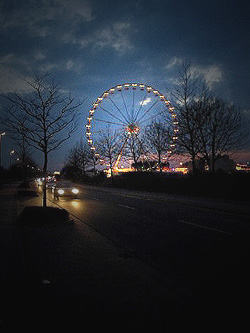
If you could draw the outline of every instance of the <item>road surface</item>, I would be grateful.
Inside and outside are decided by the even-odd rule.
[[[133,256],[137,256],[163,273],[170,276],[191,288],[207,282],[210,278],[230,265],[237,252],[235,246],[239,246],[239,240],[243,242],[250,230],[249,215],[236,209],[230,212],[230,207],[222,206],[217,207],[212,200],[207,200],[206,205],[202,205],[200,200],[195,198],[188,201],[178,196],[174,197],[154,194],[135,192],[123,190],[101,189],[97,187],[87,186],[82,186],[80,198],[72,200],[61,197],[59,201],[51,200],[61,207],[66,209],[79,221],[86,224],[103,235],[122,246]]]
[[[131,279],[131,268],[133,277],[138,283],[127,289],[135,295],[136,301],[132,307],[138,306],[138,298],[142,300],[141,304],[145,309],[143,316],[147,313],[157,320],[162,320],[162,315],[157,319],[157,309],[167,309],[166,297],[170,297],[175,303],[182,302],[193,311],[195,320],[202,317],[206,325],[219,319],[223,328],[226,321],[229,327],[234,317],[242,323],[248,315],[248,309],[245,304],[250,295],[248,284],[250,275],[248,271],[250,247],[248,241],[250,232],[249,207],[244,204],[230,204],[207,199],[191,198],[98,187],[81,185],[81,193],[78,199],[64,199],[54,200],[52,194],[48,193],[48,202],[66,209],[74,220],[74,231],[60,231],[64,244],[60,243],[60,249],[54,245],[58,240],[53,231],[39,229],[34,236],[29,229],[24,233],[26,238],[30,238],[29,252],[34,253],[47,243],[47,253],[30,259],[39,261],[37,271],[44,269],[44,281],[50,281],[49,273],[55,280],[67,275],[67,284],[72,278],[72,286],[79,291],[84,279],[89,282],[84,273],[83,267],[88,270],[93,261],[89,262],[87,268],[87,260],[83,258],[83,252],[87,253],[90,248],[96,247],[103,262],[99,268],[92,267],[100,275],[113,260],[114,279],[122,299],[126,293],[126,288],[121,292],[121,280]],[[84,246],[90,239],[94,239],[98,235],[118,250],[119,261],[115,259],[108,248],[96,242],[90,244],[88,250]],[[111,298],[114,286],[110,287],[108,281],[113,279],[109,276],[103,279]],[[144,285],[144,276],[150,276],[151,287]],[[48,269],[48,256],[54,252],[54,257]],[[103,306],[107,298],[97,301]],[[71,251],[60,250],[66,245]],[[178,318],[178,305],[174,313]],[[60,271],[60,277],[55,277],[58,273],[58,266]],[[147,305],[142,303],[149,297]],[[122,271],[116,268],[122,264]],[[120,301],[116,298],[117,308]],[[126,309],[131,308],[128,302]],[[65,260],[63,256],[71,256]],[[95,287],[99,280],[97,276]],[[151,296],[143,295],[148,292]],[[79,274],[80,278],[73,271]]]

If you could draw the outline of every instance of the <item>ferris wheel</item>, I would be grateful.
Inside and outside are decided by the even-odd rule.
[[[178,135],[178,123],[176,114],[170,101],[158,90],[149,85],[138,83],[124,83],[111,88],[102,93],[96,100],[89,112],[86,125],[86,136],[92,152],[96,158],[102,160],[101,150],[99,146],[100,138],[107,132],[119,135],[119,142],[115,164],[115,168],[119,168],[119,165],[125,164],[124,159],[128,160],[128,155],[124,153],[132,140],[144,157],[148,154],[143,147],[143,136],[147,128],[153,122],[168,124],[171,129],[171,133],[166,150],[166,155],[170,156],[174,152]]]

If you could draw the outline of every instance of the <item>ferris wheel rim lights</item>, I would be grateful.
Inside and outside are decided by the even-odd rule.
[[[178,126],[177,116],[174,111],[174,107],[164,94],[160,93],[160,91],[156,89],[149,85],[141,83],[123,83],[110,88],[102,93],[96,100],[93,104],[93,107],[89,110],[87,119],[87,123],[85,126],[86,130],[86,134],[87,140],[90,146],[92,151],[96,157],[99,157],[99,153],[95,153],[96,148],[93,144],[93,140],[91,138],[91,122],[94,114],[96,110],[104,99],[107,99],[110,94],[114,94],[116,90],[121,92],[123,89],[128,90],[130,87],[134,90],[138,88],[141,90],[145,90],[149,93],[153,92],[153,94],[157,97],[162,101],[163,101],[168,110],[171,114],[173,120],[174,130],[173,143],[169,147],[174,148],[176,144],[178,130],[177,126]],[[168,150],[167,153],[170,154],[174,151],[172,150]]]

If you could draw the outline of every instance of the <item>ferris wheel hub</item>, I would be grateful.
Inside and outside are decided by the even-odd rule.
[[[129,123],[131,124],[127,125],[126,130],[127,133],[131,135],[135,134],[133,135],[135,135],[139,133],[140,129],[138,125],[134,123]]]

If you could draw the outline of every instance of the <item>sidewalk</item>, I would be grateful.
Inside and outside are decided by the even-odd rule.
[[[19,209],[19,203],[16,197],[17,186],[18,185],[14,184],[9,186],[4,189],[0,190],[0,254],[1,264],[0,285],[3,290],[14,284],[16,286],[19,281],[21,286],[25,279],[23,270],[22,255],[22,247],[19,230],[16,227],[16,219],[18,215]]]
[[[1,234],[1,285],[5,291],[1,300],[1,321],[4,326],[9,327],[18,323],[19,328],[33,327],[34,331],[42,326],[46,328],[62,328],[66,326],[79,329],[79,324],[83,330],[88,327],[92,329],[108,329],[112,332],[153,329],[159,332],[164,331],[173,324],[177,327],[181,323],[180,318],[193,314],[185,304],[185,297],[180,290],[175,289],[175,285],[159,276],[145,264],[85,225],[76,221],[67,225],[42,225],[17,226],[16,219],[18,213],[25,205],[41,205],[41,197],[25,198],[19,203],[15,195],[16,187],[15,186],[0,191]]]
[[[6,305],[16,298],[16,296],[26,285],[26,275],[24,267],[24,261],[22,247],[22,242],[20,237],[20,233],[16,225],[16,220],[19,210],[19,204],[17,198],[16,199],[17,184],[13,184],[0,190],[0,271],[1,269],[0,279],[1,295],[0,322],[4,322],[7,310]]]

